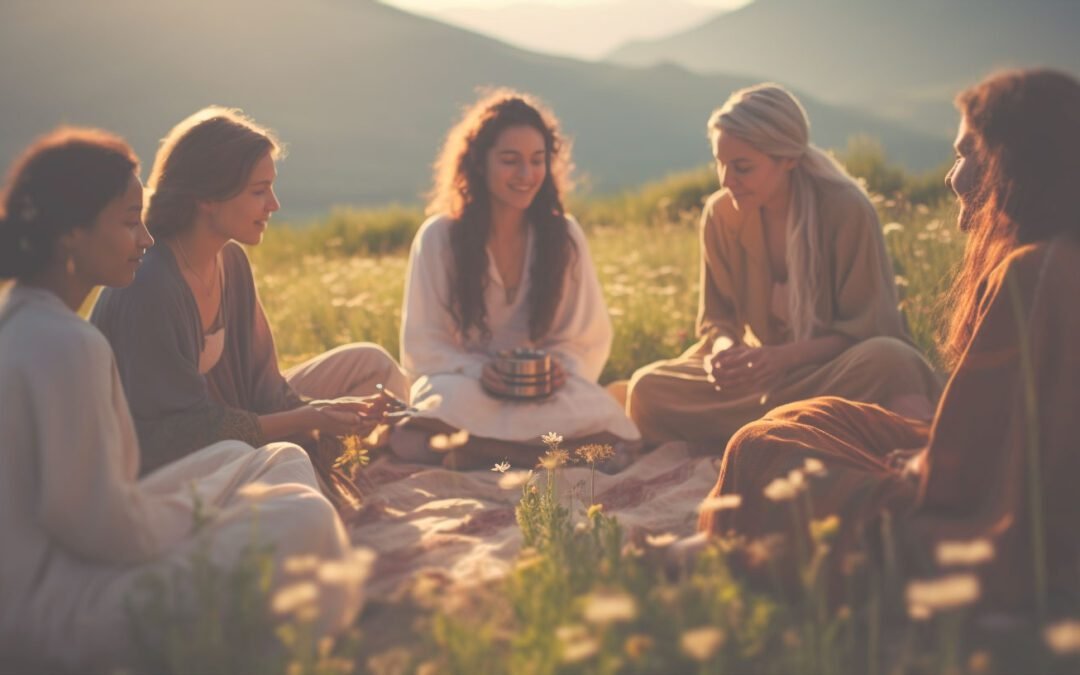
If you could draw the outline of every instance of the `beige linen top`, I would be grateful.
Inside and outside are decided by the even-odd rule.
[[[699,349],[707,351],[718,336],[728,336],[738,344],[781,344],[792,340],[791,330],[773,308],[777,302],[759,210],[737,211],[727,189],[711,194],[704,208],[700,228],[702,260],[698,318]],[[817,187],[823,249],[828,259],[829,285],[817,305],[818,316],[823,318],[819,334],[842,333],[859,341],[874,336],[891,336],[910,342],[904,319],[900,313],[893,272],[876,212],[866,196],[853,185],[828,184]],[[789,279],[788,286],[799,283],[799,279]]]

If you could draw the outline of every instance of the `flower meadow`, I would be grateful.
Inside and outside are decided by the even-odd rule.
[[[436,575],[420,576],[392,600],[369,604],[352,630],[337,640],[314,640],[305,607],[314,600],[302,579],[269,597],[265,553],[254,547],[235,569],[223,570],[196,554],[194,599],[181,603],[170,579],[148,579],[146,593],[132,602],[133,623],[149,636],[143,641],[154,672],[367,673],[542,674],[546,673],[993,674],[1080,672],[1080,622],[1045,617],[976,615],[972,607],[980,595],[977,567],[995,556],[987,541],[944,542],[935,553],[940,565],[956,571],[937,579],[902,581],[891,568],[854,557],[842,565],[848,588],[836,599],[823,563],[840,528],[836,516],[812,520],[811,486],[826,469],[812,460],[766,487],[766,498],[791,508],[792,518],[808,524],[798,541],[712,541],[663,534],[632,538],[596,499],[592,480],[567,493],[558,476],[570,463],[588,467],[591,475],[613,454],[609,446],[568,447],[555,429],[543,438],[548,450],[534,470],[525,472],[497,462],[491,471],[521,473],[516,519],[524,544],[508,577],[463,589]],[[418,208],[396,206],[373,210],[338,209],[321,222],[272,229],[262,245],[249,251],[284,368],[342,343],[371,340],[396,353],[408,245],[423,216]],[[672,357],[693,343],[699,276],[697,223],[703,199],[715,188],[715,177],[704,167],[620,195],[572,200],[569,209],[584,226],[615,326],[613,351],[600,381],[614,383],[653,360]],[[855,141],[844,158],[855,174],[864,176],[880,216],[906,318],[917,344],[939,364],[933,341],[942,315],[940,298],[963,247],[952,206],[939,183],[943,171],[912,177],[888,165],[873,142]],[[763,582],[740,573],[748,557],[768,563],[785,555],[795,576]],[[314,561],[291,561],[296,574],[351,574],[372,564],[365,558],[351,570],[321,570]],[[742,509],[741,496],[702,497],[701,510]],[[366,452],[354,443],[347,445],[362,475]],[[275,627],[267,616],[289,616]],[[449,448],[463,440],[439,438]]]

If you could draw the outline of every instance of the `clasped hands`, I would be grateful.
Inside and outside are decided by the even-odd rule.
[[[717,391],[738,390],[751,391],[768,387],[785,372],[795,365],[790,357],[787,345],[751,347],[743,345],[734,345],[728,338],[721,338],[716,341],[712,353],[705,357],[703,364],[707,379]]]

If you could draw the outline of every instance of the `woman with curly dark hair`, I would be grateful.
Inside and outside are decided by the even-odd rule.
[[[838,560],[858,539],[860,530],[884,511],[893,513],[893,529],[903,541],[895,548],[909,558],[909,575],[937,575],[950,563],[941,542],[975,543],[990,555],[977,556],[982,601],[995,606],[1047,608],[1048,598],[1074,603],[1080,592],[1080,548],[1076,534],[1080,503],[1073,481],[1080,470],[1080,418],[1075,414],[1080,397],[1080,274],[1080,219],[1074,196],[1080,181],[1080,81],[1051,69],[1002,72],[961,93],[956,100],[962,118],[955,144],[956,162],[946,178],[960,205],[959,226],[969,237],[950,299],[950,324],[943,347],[954,368],[933,421],[928,426],[872,405],[828,397],[783,406],[741,429],[728,444],[714,495],[741,494],[740,508],[705,512],[700,526],[711,533],[759,536],[791,529],[791,510],[782,498],[808,488],[815,518],[837,513],[842,521],[840,539],[832,548]],[[813,473],[826,475],[805,481],[800,470],[808,459]]]
[[[529,96],[499,89],[475,103],[450,132],[435,166],[435,184],[427,212],[432,216],[422,225],[413,242],[402,319],[401,361],[413,380],[412,394],[421,414],[393,434],[391,445],[404,457],[428,462],[442,459],[428,447],[431,435],[468,431],[469,441],[448,456],[458,465],[503,458],[534,463],[542,434],[553,430],[570,439],[601,441],[637,440],[639,434],[615,401],[596,382],[610,351],[612,327],[583,233],[576,221],[564,212],[561,195],[570,170],[569,147],[560,136],[555,118]],[[492,361],[499,352],[521,348],[541,350],[552,358],[542,389],[551,391],[544,400],[507,401],[522,389]]]

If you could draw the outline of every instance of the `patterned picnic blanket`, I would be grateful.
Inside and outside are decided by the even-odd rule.
[[[522,544],[514,513],[528,470],[456,472],[424,465],[404,464],[383,456],[365,470],[365,509],[349,526],[354,545],[375,550],[378,556],[368,584],[368,599],[386,599],[416,574],[425,570],[436,570],[462,585],[487,581],[507,574]],[[682,537],[695,532],[698,506],[713,486],[719,471],[719,458],[691,456],[684,442],[670,442],[647,454],[617,475],[595,474],[595,502],[603,504],[605,513],[616,516],[629,537],[670,533]],[[583,520],[588,503],[590,471],[587,467],[565,467],[559,473],[558,494],[577,520]]]

